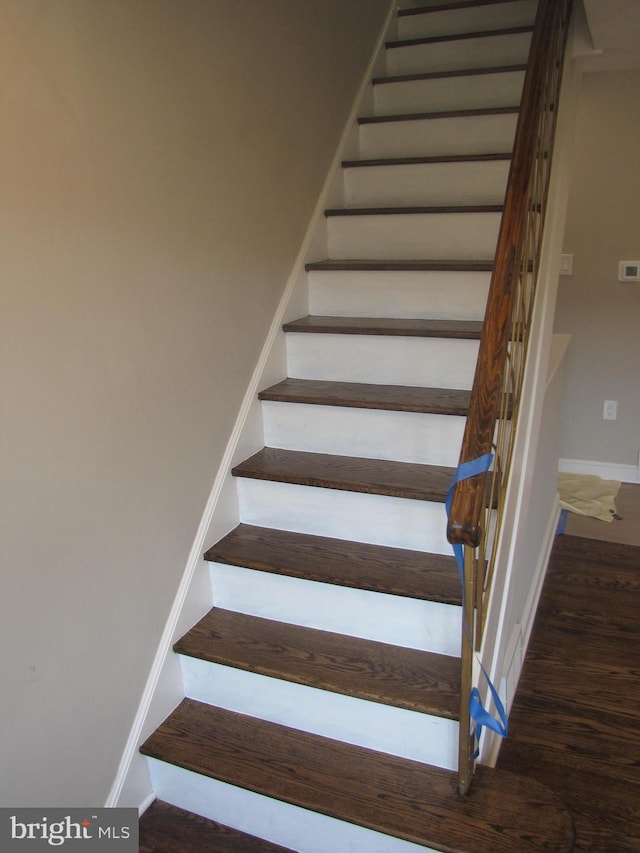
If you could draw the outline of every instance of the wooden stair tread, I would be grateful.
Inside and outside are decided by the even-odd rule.
[[[266,447],[232,469],[233,476],[280,482],[331,489],[428,501],[443,502],[456,470],[448,467],[334,455],[330,454],[283,450]]]
[[[387,385],[288,378],[258,394],[260,400],[395,411],[449,415],[466,416],[471,392],[466,390]]]
[[[459,719],[460,663],[458,658],[411,649],[214,608],[173,647],[177,653],[254,673],[357,698],[453,720]]]
[[[376,77],[372,79],[372,85],[385,85],[385,84],[437,79],[459,77],[466,77],[526,71],[526,64],[513,64],[512,65],[484,67],[479,68],[406,74],[380,77]]]
[[[438,214],[483,213],[502,213],[504,205],[441,205],[437,206],[377,207],[357,207],[328,209],[324,211],[325,217],[354,216],[380,216]]]
[[[326,259],[322,261],[311,262],[305,265],[306,271],[334,272],[339,271],[365,271],[408,272],[412,271],[469,272],[491,272],[493,268],[493,260],[478,260],[472,261],[454,260],[386,260],[346,259]],[[533,270],[533,262],[529,262],[529,271]]]
[[[404,549],[240,524],[208,550],[204,556],[206,560],[324,583],[455,605],[461,605],[461,586],[455,559],[451,556]]]
[[[551,792],[532,780],[479,767],[471,793],[464,799],[456,794],[456,773],[332,740],[185,699],[141,747],[143,754],[248,790],[419,844],[443,850],[479,853],[506,853],[547,850],[570,851],[573,831],[570,815]]]
[[[346,160],[341,163],[343,168],[350,168],[413,165],[438,164],[484,162],[509,161],[512,157],[511,153],[490,153],[492,154],[438,155],[415,157],[382,158],[363,160]]]
[[[481,6],[502,4],[512,2],[512,0],[459,0],[459,2],[445,3],[429,6],[423,6],[411,8],[401,9],[397,12],[398,17],[408,17],[437,12],[459,10]]]
[[[386,49],[394,49],[422,45],[426,45],[444,42],[513,35],[533,33],[533,25],[522,26],[483,31],[476,31],[461,33],[405,39],[390,41],[385,44]]]
[[[479,340],[481,336],[483,321],[414,318],[410,319],[332,316],[307,316],[283,325],[284,332],[297,333],[369,335],[449,338]]]
[[[473,261],[455,260],[378,260],[356,259],[338,260],[326,259],[322,261],[310,262],[305,265],[306,272],[315,271],[327,272],[342,271],[383,271],[387,272],[434,271],[491,272],[493,268],[493,260],[477,260]]]
[[[288,849],[238,831],[161,801],[156,800],[141,817],[139,823],[139,853],[294,853]]]
[[[378,116],[370,116],[360,117],[356,120],[360,125],[395,122],[463,117],[486,116],[511,114],[515,115],[519,113],[519,106],[513,106],[484,108],[462,109],[403,114],[393,114]]]

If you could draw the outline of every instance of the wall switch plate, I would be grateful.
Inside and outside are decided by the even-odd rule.
[[[617,401],[606,400],[604,403],[603,416],[603,420],[616,420],[617,416]]]
[[[618,269],[618,280],[622,282],[633,281],[640,281],[640,261],[636,260],[637,261],[620,261]]]
[[[561,254],[560,275],[565,276],[569,276],[573,274],[573,254]]]

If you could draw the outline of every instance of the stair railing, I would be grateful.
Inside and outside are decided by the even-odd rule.
[[[474,765],[469,699],[473,684],[473,657],[481,648],[504,511],[504,504],[516,432],[539,267],[562,71],[572,0],[540,0],[533,32],[505,200],[479,353],[460,457],[460,465],[493,453],[491,470],[457,482],[451,501],[447,534],[451,544],[464,546],[464,569],[461,704],[459,758],[459,792],[464,795],[471,785]]]

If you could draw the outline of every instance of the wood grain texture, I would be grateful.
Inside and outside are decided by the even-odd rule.
[[[319,271],[323,272],[344,271],[386,271],[390,272],[433,271],[442,271],[453,272],[457,271],[472,272],[490,272],[493,266],[493,260],[462,261],[458,260],[422,260],[418,259],[410,260],[372,260],[358,259],[328,260],[312,262],[305,265],[306,271]]]
[[[142,816],[139,822],[139,853],[294,853],[285,848],[240,832],[163,802],[156,800]]]
[[[370,384],[287,378],[278,384],[259,392],[259,400],[385,410],[418,413],[465,416],[467,411],[470,392],[465,390]]]
[[[390,41],[385,44],[387,49],[396,49],[413,46],[434,44],[438,43],[456,41],[461,41],[478,38],[495,37],[528,33],[533,32],[533,26],[521,26],[487,31],[477,31],[453,34]]]
[[[452,468],[414,463],[403,463],[385,460],[376,460],[308,452],[265,448],[232,469],[233,476],[282,482],[315,487],[445,503],[446,494],[455,472]]]
[[[486,213],[502,213],[502,205],[443,205],[433,206],[414,206],[398,207],[394,206],[384,207],[374,207],[332,208],[324,211],[326,217],[341,217],[411,215],[435,214]]]
[[[436,12],[473,8],[478,6],[495,5],[511,2],[511,0],[459,0],[459,2],[436,4],[429,6],[421,6],[403,9],[398,10],[398,17],[408,17]]]
[[[293,333],[337,334],[407,337],[428,337],[479,340],[482,333],[482,322],[438,319],[425,319],[421,318],[403,319],[398,318],[307,316],[283,325],[284,332]]]
[[[479,154],[468,154],[436,155],[421,157],[404,157],[357,160],[346,160],[341,163],[343,168],[354,168],[401,165],[440,164],[510,161],[512,152],[507,153]]]
[[[521,72],[526,70],[526,65],[522,64],[512,64],[514,65],[483,67],[482,68],[432,72],[424,73],[417,73],[373,78],[372,85],[383,85],[393,83],[448,78],[478,76],[514,72]]]
[[[447,118],[517,114],[519,113],[519,107],[514,105],[506,107],[463,109],[434,111],[420,113],[402,114],[394,114],[379,116],[371,116],[359,117],[357,121],[359,125],[422,120],[431,120]]]
[[[480,853],[525,853],[529,851],[570,851],[573,831],[570,817],[554,795],[543,786],[523,778],[482,768],[468,798],[457,797],[455,773],[334,741],[197,703],[186,699],[141,748],[143,753],[187,768],[198,773],[340,819],[441,850]]]
[[[640,705],[640,621],[637,616],[640,587],[640,548],[567,536],[556,538],[527,656],[510,719],[510,735],[501,748],[497,767],[542,780],[560,795],[572,813],[576,827],[575,851],[636,851],[640,849],[640,732],[638,728],[638,709]]]
[[[461,586],[455,559],[450,556],[290,532],[241,524],[205,552],[206,560],[320,582],[454,605],[461,605]]]
[[[454,720],[458,718],[460,683],[458,659],[303,627],[214,608],[173,647],[177,653],[271,677],[358,698]]]

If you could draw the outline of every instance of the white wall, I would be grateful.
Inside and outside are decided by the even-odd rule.
[[[3,270],[0,342],[2,373],[0,459],[3,593],[0,599],[2,699],[0,706],[0,806],[78,806],[104,804],[161,632],[228,437],[388,5],[387,0],[135,0],[0,0],[0,84],[4,101],[0,137],[0,255]]]
[[[638,95],[640,88],[640,69],[585,74],[583,79],[571,179],[569,206],[563,251],[574,255],[573,276],[560,278],[555,329],[573,336],[568,355],[561,454],[564,459],[600,463],[603,476],[609,472],[623,479],[635,479],[640,442],[640,284],[621,283],[617,281],[619,260],[640,260],[640,160],[637,153],[640,130]],[[604,399],[618,401],[618,417],[615,422],[602,420]],[[598,466],[581,464],[586,471],[598,472]]]

